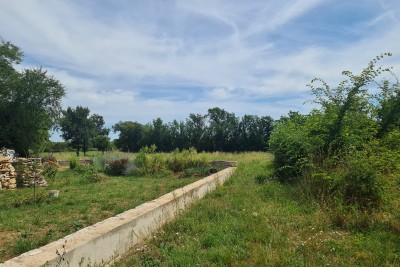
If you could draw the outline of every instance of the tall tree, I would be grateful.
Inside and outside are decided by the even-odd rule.
[[[213,151],[238,151],[237,143],[237,139],[238,119],[234,113],[230,113],[222,109],[216,107],[208,110],[209,126],[209,135],[211,139]]]
[[[112,127],[114,132],[119,132],[119,138],[115,140],[115,144],[117,148],[125,152],[135,152],[139,150],[145,143],[145,127],[141,124],[137,122],[127,121],[123,121],[125,122],[120,121]]]
[[[75,110],[69,107],[63,112],[63,116],[60,121],[60,126],[62,134],[62,138],[70,143],[71,147],[77,150],[75,151],[78,157],[81,150],[85,155],[93,141],[97,136],[108,136],[108,130],[104,128],[104,121],[101,115],[95,114],[89,117],[90,110],[86,107],[77,106]]]
[[[192,112],[186,120],[187,138],[190,145],[188,146],[192,146],[194,147],[198,150],[205,150],[204,143],[206,143],[205,141],[206,135],[205,137],[206,129],[206,116],[199,114],[194,114]]]
[[[55,124],[61,112],[61,100],[65,93],[65,88],[61,83],[41,68],[33,69],[27,69],[21,72],[16,71],[13,65],[21,63],[23,53],[19,48],[9,42],[0,39],[0,123],[1,127],[0,136],[0,146],[12,147],[19,153],[26,155],[32,150],[38,150],[43,144],[49,140],[49,131]]]

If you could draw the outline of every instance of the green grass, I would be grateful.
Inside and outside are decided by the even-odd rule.
[[[228,182],[196,203],[173,222],[166,225],[147,240],[133,248],[126,256],[113,266],[121,266],[400,266],[400,241],[398,229],[391,227],[383,227],[385,219],[381,219],[382,223],[368,228],[339,228],[333,223],[331,211],[312,202],[304,201],[298,187],[279,183],[272,179],[267,179],[272,175],[271,155],[259,153],[248,153],[244,154],[214,154],[209,157],[224,158],[228,160],[236,159],[240,162],[236,172]],[[377,211],[372,217],[393,216],[382,211]]]
[[[72,158],[77,158],[81,160],[88,159],[92,159],[99,156],[106,155],[113,155],[117,157],[118,156],[122,157],[123,156],[130,158],[135,158],[133,157],[137,154],[131,153],[125,153],[116,151],[103,153],[99,151],[88,151],[85,156],[81,151],[79,157],[76,156],[76,152],[51,152],[53,153],[47,152],[42,153],[38,156],[43,157],[51,155],[54,156],[59,160],[69,160]]]
[[[93,183],[83,177],[87,175],[81,170],[74,171],[66,168],[58,173],[54,180],[46,180],[50,183],[48,188],[39,188],[36,194],[37,204],[34,203],[33,188],[0,191],[0,262],[1,262],[37,247],[44,245],[85,227],[139,205],[199,179],[199,177],[179,178],[172,175],[157,178],[147,177],[108,177],[97,183]],[[53,189],[60,190],[60,198],[48,199],[48,191]]]

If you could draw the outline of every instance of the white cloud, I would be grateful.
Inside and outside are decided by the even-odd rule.
[[[365,1],[366,16],[351,24],[345,34],[340,35],[329,30],[346,19],[351,20],[355,18],[343,18],[330,13],[338,4],[343,8],[354,8],[354,4],[347,5],[333,1],[314,0],[266,1],[179,0],[166,3],[153,1],[136,3],[128,1],[106,1],[107,9],[95,1],[27,0],[12,1],[0,0],[0,31],[4,38],[13,42],[24,50],[31,64],[43,65],[67,87],[67,97],[64,102],[65,106],[87,105],[93,112],[103,115],[108,123],[112,124],[120,120],[136,120],[146,122],[158,116],[166,120],[186,118],[189,113],[206,113],[208,108],[218,106],[238,114],[253,113],[278,117],[292,109],[308,110],[302,103],[309,91],[306,86],[313,77],[321,77],[334,86],[342,79],[340,72],[347,69],[358,73],[374,56],[387,51],[393,52],[394,56],[384,61],[389,65],[394,65],[396,70],[400,69],[400,44],[399,2],[395,0]],[[306,20],[323,12],[315,28],[305,28]],[[164,93],[159,97],[149,89],[155,87]],[[170,91],[175,86],[183,88]]]

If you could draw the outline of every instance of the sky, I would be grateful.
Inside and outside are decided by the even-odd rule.
[[[333,87],[345,78],[340,72],[348,70],[358,74],[375,56],[389,51],[394,55],[383,60],[381,65],[394,67],[394,72],[400,76],[400,0],[287,0],[283,1],[263,0],[45,0],[0,0],[0,36],[21,48],[26,56],[19,68],[43,67],[66,87],[66,96],[62,102],[64,108],[83,106],[104,117],[107,128],[120,121],[136,121],[145,124],[159,117],[165,122],[184,120],[192,113],[206,114],[209,108],[220,107],[239,116],[246,114],[264,116],[268,115],[276,119],[290,111],[309,112],[313,106],[305,101],[312,99],[311,90],[307,86],[314,77],[322,78]]]

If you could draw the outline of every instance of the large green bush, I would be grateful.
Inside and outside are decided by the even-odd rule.
[[[365,69],[358,76],[346,71],[342,73],[349,78],[334,88],[330,88],[322,79],[313,79],[311,86],[315,98],[314,102],[320,105],[320,109],[316,109],[307,115],[300,115],[295,112],[290,112],[288,117],[283,117],[275,127],[270,140],[270,147],[275,157],[275,174],[282,181],[296,181],[300,185],[303,195],[316,197],[323,202],[369,210],[381,207],[384,199],[385,181],[384,177],[397,171],[400,160],[399,154],[400,118],[400,90],[397,78],[392,84],[385,80],[381,83],[376,83],[375,79],[384,72],[392,72],[376,65],[384,56],[379,56],[371,61]],[[373,96],[370,92],[373,84],[379,85],[376,89],[383,92]],[[314,83],[320,81],[323,86],[315,87]]]

